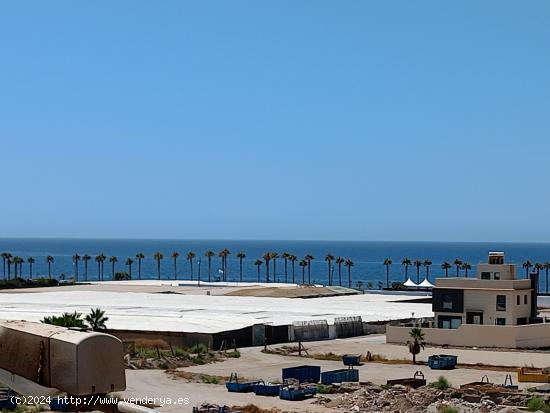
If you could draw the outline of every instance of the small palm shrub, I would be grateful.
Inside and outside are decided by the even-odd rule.
[[[430,386],[440,390],[444,390],[449,388],[452,386],[451,385],[446,377],[442,376],[439,376],[438,380],[434,382],[430,383]]]

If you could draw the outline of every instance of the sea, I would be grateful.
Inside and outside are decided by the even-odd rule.
[[[309,279],[305,269],[305,280],[314,283],[327,284],[330,270],[334,284],[348,286],[348,269],[342,264],[340,280],[338,265],[333,261],[330,268],[324,258],[328,254],[350,260],[355,264],[351,267],[351,283],[353,287],[380,288],[386,284],[386,268],[383,263],[389,257],[393,262],[389,269],[390,282],[403,282],[405,278],[405,267],[401,264],[405,256],[411,260],[431,261],[428,278],[432,283],[436,277],[445,276],[440,264],[446,261],[452,264],[456,258],[472,264],[467,276],[474,277],[477,263],[486,262],[489,251],[503,251],[506,255],[506,262],[518,264],[518,272],[523,278],[526,271],[520,267],[524,261],[529,260],[533,263],[550,261],[550,243],[452,242],[397,242],[349,241],[217,240],[118,239],[0,238],[0,252],[7,252],[25,259],[21,272],[24,278],[29,276],[28,256],[34,258],[33,277],[48,276],[47,255],[53,256],[55,260],[51,264],[52,278],[69,278],[74,276],[75,268],[72,257],[75,253],[81,256],[87,254],[92,257],[88,263],[87,280],[98,280],[99,272],[95,257],[101,254],[107,256],[104,266],[104,280],[112,278],[112,263],[108,262],[111,256],[118,257],[114,272],[129,271],[125,263],[127,258],[133,258],[132,279],[138,278],[136,254],[141,252],[146,256],[142,261],[141,279],[158,279],[157,264],[152,255],[160,251],[164,257],[160,266],[160,279],[196,280],[200,276],[205,282],[208,278],[208,261],[204,254],[210,249],[217,254],[212,259],[210,276],[212,282],[223,278],[223,269],[218,253],[225,248],[230,251],[227,261],[226,281],[239,281],[241,277],[237,253],[243,252],[247,255],[243,260],[242,281],[257,281],[259,268],[253,264],[267,252],[277,252],[280,256],[285,252],[295,255],[299,259],[295,262],[294,281],[302,282],[302,268],[297,263],[307,254],[312,256]],[[270,263],[270,282],[293,282],[292,265],[288,262],[286,272],[283,258],[278,258]],[[412,266],[407,269],[413,281],[417,281],[416,267]],[[260,268],[260,280],[266,282],[266,267],[264,263]],[[190,263],[186,258],[188,251],[195,254],[192,273]],[[84,280],[84,262],[78,264],[79,279]],[[174,260],[170,258],[173,252],[178,252],[177,271],[174,273]],[[421,267],[419,275],[419,282],[426,278],[426,267]],[[540,277],[541,287],[545,288],[545,277],[543,272]],[[449,269],[449,276],[456,276],[456,268]],[[465,270],[459,270],[460,277],[465,276]],[[0,267],[0,278],[4,274]]]

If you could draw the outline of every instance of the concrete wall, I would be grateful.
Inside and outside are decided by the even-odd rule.
[[[456,329],[422,328],[426,343],[436,345],[446,345],[462,347],[528,348],[533,348],[550,347],[550,323],[546,324],[535,324],[520,326],[469,325],[464,324]],[[386,331],[386,342],[404,344],[409,338],[409,333],[412,327],[404,327],[388,325]]]

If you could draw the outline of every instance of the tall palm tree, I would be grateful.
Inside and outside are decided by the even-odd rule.
[[[419,272],[420,274],[420,269],[423,265],[423,261],[416,259],[413,264],[414,265],[416,269],[416,273],[417,283],[418,285],[420,282],[420,277]]]
[[[118,258],[115,256],[111,256],[109,259],[110,264],[111,262],[112,268],[112,280],[116,279],[115,278],[115,266],[118,261]]]
[[[125,260],[125,265],[128,266],[128,274],[131,280],[132,276],[132,265],[134,262],[131,258],[127,258],[126,262]]]
[[[307,260],[303,259],[299,261],[299,266],[302,267],[302,283],[304,286],[305,282],[305,267],[309,266]]]
[[[346,259],[344,265],[347,267],[348,271],[348,286],[350,289],[352,284],[351,275],[351,267],[355,266],[354,265],[353,261],[349,259]]]
[[[306,262],[307,260],[308,278],[308,284],[311,284],[311,261],[315,259],[314,258],[312,255],[308,254],[305,257]]]
[[[6,252],[2,252],[0,255],[3,261],[3,278],[6,279],[6,263],[8,258],[8,254],[10,254]]]
[[[523,262],[522,266],[526,271],[526,278],[529,278],[529,271],[532,266],[533,268],[533,265],[530,260],[525,260],[527,261]]]
[[[392,262],[391,258],[386,258],[383,263],[383,264],[386,268],[386,288],[389,288],[389,278],[390,268],[392,264]]]
[[[550,268],[550,262],[546,261],[543,265],[544,266],[545,274],[545,290],[547,295],[549,291],[549,287],[548,283],[549,279],[548,275]]]
[[[23,258],[19,257],[20,256],[15,256],[14,258],[13,256],[14,271],[14,275],[16,279],[19,274],[19,278],[22,278],[22,270],[21,266],[24,261]]]
[[[10,279],[11,267],[13,256],[10,252],[6,253],[7,274],[7,278],[8,280]]]
[[[213,256],[214,258],[215,254],[213,251],[209,250],[207,252],[206,250],[205,256],[207,257],[208,263],[208,282],[212,281],[211,280],[211,261]]]
[[[79,261],[81,260],[81,256],[77,253],[75,253],[72,257],[72,261],[74,265],[74,273],[75,281],[78,281],[79,271]]]
[[[270,270],[270,265],[269,265],[271,258],[271,253],[267,252],[262,257],[265,263],[266,273],[266,282],[268,283],[270,282],[270,278],[269,274]]]
[[[345,259],[339,256],[337,258],[336,256],[335,262],[338,266],[338,272],[339,280],[343,279],[341,274],[342,273],[341,269],[343,263],[344,264],[345,263]]]
[[[161,252],[156,252],[153,257],[157,262],[157,273],[159,281],[161,277],[161,260],[165,258]]]
[[[257,268],[257,281],[260,282],[260,269],[263,263],[263,261],[258,259],[254,262],[254,264]]]
[[[85,267],[85,281],[87,281],[88,275],[88,261],[92,258],[90,255],[86,254],[82,256],[82,260],[84,261]]]
[[[429,274],[430,266],[432,265],[432,261],[428,259],[427,259],[425,260],[424,260],[423,264],[426,270],[426,278],[429,282]]]
[[[175,251],[173,253],[172,251],[171,257],[173,261],[174,279],[175,281],[177,278],[177,260],[180,255],[179,252]]]
[[[465,271],[465,276],[467,279],[468,275],[468,271],[471,270],[472,267],[471,266],[468,262],[463,262],[462,266],[462,269],[466,270]]]
[[[105,316],[105,311],[103,311],[99,308],[91,309],[91,312],[84,318],[89,325],[92,331],[97,331],[106,330],[106,323],[109,318]]]
[[[32,279],[33,273],[33,264],[35,263],[35,259],[32,257],[28,257],[27,261],[29,265],[29,278]]]
[[[95,257],[95,260],[98,266],[98,280],[103,280],[103,267],[106,256],[102,253],[101,253]]]
[[[54,260],[54,257],[50,255],[49,254],[46,258],[46,261],[48,265],[48,276],[50,280],[51,278],[51,266]]]
[[[297,256],[292,254],[290,254],[289,258],[288,258],[291,263],[292,271],[292,283],[295,283],[295,263],[297,260]]]
[[[441,268],[445,271],[445,277],[448,277],[448,271],[451,267],[452,269],[452,265],[446,261],[445,261],[441,264]]]
[[[135,256],[138,262],[138,279],[142,280],[141,279],[141,273],[142,261],[145,257],[145,255],[144,254],[140,252],[141,253],[137,253],[136,256]]]
[[[279,258],[279,254],[276,252],[272,252],[271,254],[271,258],[273,262],[273,281],[276,282],[277,282],[276,273],[276,260]]]
[[[424,334],[420,328],[414,326],[409,333],[410,337],[406,344],[409,348],[409,352],[413,355],[413,364],[416,364],[416,355],[420,353],[420,351],[424,349],[426,344],[424,341]]]
[[[327,269],[328,272],[327,273],[328,282],[329,286],[332,285],[332,262],[335,258],[334,256],[329,253],[327,253],[324,258],[324,259],[327,263],[328,268]],[[341,277],[339,281],[340,283],[341,286]]]
[[[287,252],[283,252],[282,255],[282,257],[284,261],[285,280],[285,283],[289,282],[288,281],[288,263],[289,257],[292,255]]]
[[[457,279],[459,276],[459,272],[462,267],[463,263],[459,258],[456,258],[453,263],[453,264],[456,268],[456,273]]]
[[[241,251],[242,252],[238,252],[237,255],[236,255],[239,260],[239,266],[240,280],[242,283],[243,275],[243,261],[246,257],[246,255],[245,253]]]
[[[193,260],[196,256],[196,254],[194,252],[190,251],[189,253],[188,251],[186,258],[188,262],[189,260],[191,276],[191,280],[193,280],[194,275],[193,274]]]
[[[227,266],[228,256],[232,253],[226,248],[225,248],[221,251],[220,251],[218,255],[221,259],[223,276],[223,281],[227,281]]]
[[[407,257],[405,257],[402,261],[402,265],[404,266],[405,270],[405,281],[408,280],[408,267],[412,265],[412,261]]]

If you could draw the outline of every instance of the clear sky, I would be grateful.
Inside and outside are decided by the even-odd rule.
[[[0,209],[0,236],[222,238],[280,239],[550,241],[550,2],[546,1],[259,1],[8,1],[0,3],[0,170],[2,182]]]

